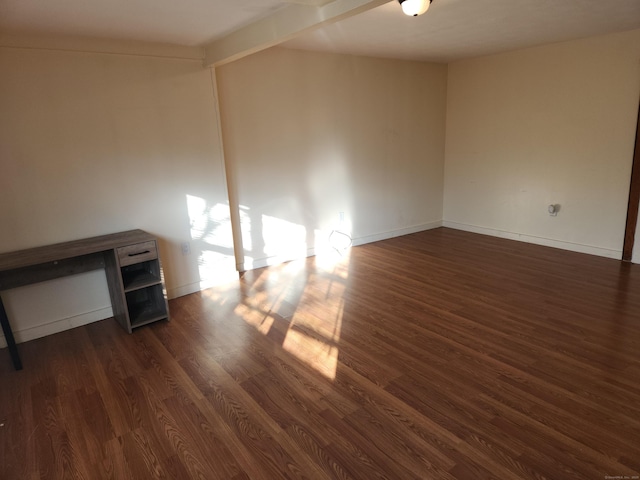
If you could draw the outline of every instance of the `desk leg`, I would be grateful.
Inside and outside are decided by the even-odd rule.
[[[17,348],[13,334],[1,297],[0,298],[0,321],[2,328],[7,344],[8,348],[15,370],[22,370],[22,365]]]

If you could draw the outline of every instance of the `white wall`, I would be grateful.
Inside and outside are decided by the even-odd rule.
[[[325,247],[331,230],[336,228],[349,233],[360,243],[441,225],[447,69],[445,65],[377,59],[274,48],[226,65],[217,69],[227,170],[242,210],[244,247],[244,268],[301,256]],[[340,223],[340,212],[344,212],[344,221]]]
[[[440,225],[444,208],[445,225],[615,257],[621,252],[640,83],[640,30],[457,62],[448,66],[299,51],[273,48],[218,69],[227,165],[234,199],[241,205],[244,244],[240,267],[247,268],[308,254],[326,246],[332,229],[349,232],[359,244]],[[0,47],[0,252],[140,227],[159,236],[170,296],[182,295],[216,283],[219,272],[224,280],[235,273],[221,149],[211,74],[193,54],[179,50],[117,45],[126,55],[46,50],[34,43],[21,48]],[[19,342],[111,316],[103,271],[98,271],[2,293]],[[559,217],[549,218],[545,209],[550,202],[563,205]],[[190,241],[192,255],[182,256],[180,243]],[[75,41],[64,49],[83,50]],[[102,42],[99,51],[115,51]]]
[[[2,221],[0,252],[8,251],[137,228],[145,229],[159,237],[169,296],[188,294],[212,283],[216,274],[234,272],[233,250],[229,226],[227,200],[211,74],[198,60],[144,56],[55,51],[0,47],[0,217]],[[112,315],[103,271],[2,293],[17,339],[24,340]],[[182,256],[180,243],[190,241],[192,255]]]
[[[452,63],[449,67],[444,208],[444,225],[617,258],[621,257],[640,88],[640,30],[556,44]],[[557,217],[548,216],[547,206],[553,203],[561,204],[561,209]]]

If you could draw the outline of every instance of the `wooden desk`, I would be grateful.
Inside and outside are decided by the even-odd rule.
[[[105,269],[114,317],[130,334],[134,328],[163,319],[169,319],[169,314],[163,275],[158,251],[156,238],[140,229],[123,232],[0,254],[0,291],[98,269]],[[0,320],[14,368],[19,371],[22,367],[18,351],[8,317],[0,295]]]

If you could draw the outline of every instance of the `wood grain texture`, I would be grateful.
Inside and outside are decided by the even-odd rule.
[[[133,328],[164,319],[169,320],[168,305],[161,266],[154,237],[148,233],[141,230],[132,230],[123,232],[82,239],[7,253],[0,253],[0,291],[104,268],[106,276],[114,317],[129,334]],[[126,273],[121,270],[120,257],[126,260],[123,265],[130,266],[137,262],[154,261],[154,280],[141,282],[135,288],[130,285],[125,293],[122,276]],[[22,366],[20,355],[16,345],[11,325],[0,295],[0,322],[15,370],[20,370]]]
[[[128,336],[110,319],[24,344],[25,370],[17,372],[0,361],[0,479],[44,478],[131,479],[153,478],[198,479],[601,479],[607,476],[638,476],[640,469],[640,267],[608,259],[446,229],[438,229],[358,247],[331,265],[315,258],[248,272],[235,283],[170,301],[173,322],[150,325]]]
[[[141,230],[131,230],[127,231],[77,240],[42,246],[11,252],[0,253],[0,271],[15,269],[81,256],[109,250],[125,245],[154,240],[152,235]]]

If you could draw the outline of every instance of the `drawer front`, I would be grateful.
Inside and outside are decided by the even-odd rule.
[[[119,260],[120,266],[126,266],[157,258],[156,241],[149,241],[117,248],[117,253]]]

